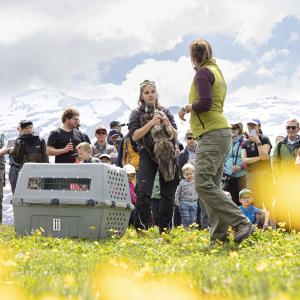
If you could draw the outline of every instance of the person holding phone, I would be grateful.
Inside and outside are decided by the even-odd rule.
[[[236,123],[231,123],[232,129],[232,144],[229,152],[226,158],[224,169],[223,180],[223,190],[229,192],[234,203],[238,206],[240,205],[239,197],[239,193],[242,189],[246,187],[246,182],[247,164],[243,163],[241,156],[243,141],[244,143],[243,130],[243,124],[240,122]]]
[[[272,189],[272,177],[270,159],[270,153],[272,146],[270,141],[268,137],[260,133],[258,121],[253,119],[247,122],[248,135],[248,139],[243,143],[241,156],[244,163],[248,164],[247,174],[246,176],[247,188],[252,189],[256,196],[256,206],[265,206],[271,209],[272,195],[271,197]]]

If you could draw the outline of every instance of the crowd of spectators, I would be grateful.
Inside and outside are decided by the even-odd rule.
[[[160,208],[162,195],[169,184],[163,180],[158,168],[154,170],[152,165],[145,165],[144,173],[148,176],[153,171],[150,182],[139,181],[140,161],[145,162],[145,155],[149,155],[145,149],[140,158],[140,148],[138,144],[132,137],[130,130],[124,136],[120,130],[129,124],[121,124],[117,121],[111,122],[110,129],[101,124],[95,127],[95,143],[92,145],[88,136],[79,130],[80,114],[76,108],[68,108],[63,113],[61,119],[62,123],[60,127],[50,132],[47,143],[34,132],[33,122],[29,120],[20,120],[18,127],[18,135],[15,139],[6,141],[3,133],[0,137],[0,184],[1,210],[0,219],[2,223],[2,210],[3,188],[5,181],[5,155],[8,155],[10,168],[8,177],[13,194],[15,189],[19,171],[26,162],[33,162],[42,163],[49,162],[48,156],[55,156],[55,163],[98,163],[113,164],[123,168],[127,172],[131,197],[133,206],[138,207],[140,199],[146,196],[139,187],[146,183],[147,198],[144,203],[149,204],[145,221],[136,221],[139,209],[133,209],[129,224],[140,228],[146,225],[142,230],[154,225],[160,226],[162,215]],[[262,131],[260,119],[252,119],[247,122],[247,131],[243,130],[242,122],[232,122],[231,126],[232,134],[232,143],[225,162],[222,185],[223,189],[251,222],[264,229],[274,228],[277,221],[285,218],[281,215],[283,208],[290,199],[286,200],[285,193],[286,189],[297,189],[296,182],[289,179],[299,171],[300,155],[299,123],[296,119],[288,120],[285,125],[286,137],[277,137],[272,158],[270,154],[272,147],[270,140]],[[189,129],[184,136],[184,146],[176,139],[176,163],[179,177],[174,181],[175,187],[172,199],[168,199],[173,208],[173,216],[170,224],[164,223],[167,227],[182,225],[188,229],[194,222],[202,229],[210,227],[207,211],[204,203],[195,190],[194,181],[195,172],[194,170],[197,142]],[[141,207],[145,217],[145,208]]]

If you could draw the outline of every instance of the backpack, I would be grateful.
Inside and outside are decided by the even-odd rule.
[[[137,170],[139,159],[139,153],[138,153],[136,145],[129,136],[125,136],[124,141],[124,143],[122,147],[122,150],[125,151],[126,163],[134,165],[134,166]]]
[[[283,143],[283,141],[279,141],[281,142],[278,142],[277,150],[277,154],[280,159],[281,159],[281,150]]]
[[[14,149],[12,154],[15,161],[17,163],[22,165],[27,162],[38,162],[36,163],[48,162],[48,158],[46,154],[46,145],[45,140],[40,138],[39,136],[31,135],[23,135],[17,139],[16,145]]]

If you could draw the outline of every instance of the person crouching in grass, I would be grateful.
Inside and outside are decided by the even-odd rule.
[[[196,222],[197,213],[197,209],[198,195],[195,189],[194,180],[194,165],[187,163],[182,168],[182,174],[184,178],[180,182],[176,190],[175,197],[175,205],[179,205],[179,208],[181,216],[182,226],[187,227]]]
[[[243,214],[250,220],[252,224],[256,224],[261,229],[265,230],[269,229],[269,227],[275,228],[274,224],[273,223],[270,219],[270,213],[264,208],[265,209],[260,209],[252,205],[254,199],[252,191],[249,189],[243,188],[239,193],[239,201],[241,204],[239,207]]]
[[[92,154],[93,148],[92,150],[92,145],[86,142],[82,142],[76,146],[77,154],[77,159],[79,162],[80,163],[100,163],[100,159],[93,157]]]

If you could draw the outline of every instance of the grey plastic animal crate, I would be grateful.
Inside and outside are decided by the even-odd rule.
[[[17,234],[22,235],[30,234],[36,230],[41,228],[45,231],[44,234],[56,237],[75,237],[96,239],[108,237],[112,232],[116,231],[123,235],[127,227],[131,210],[130,194],[127,176],[124,170],[116,167],[103,164],[47,164],[25,163],[20,173],[12,201],[14,213],[14,223]]]

